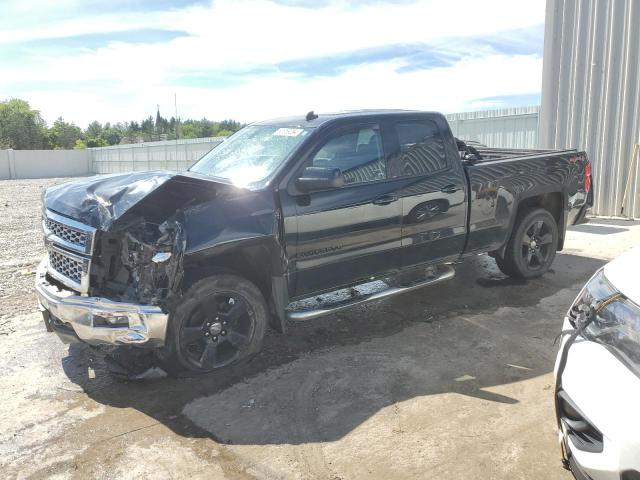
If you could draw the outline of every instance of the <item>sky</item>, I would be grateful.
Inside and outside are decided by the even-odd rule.
[[[93,120],[114,122],[136,120],[155,114],[157,104],[164,117],[175,115],[174,96],[180,118],[234,119],[245,122],[280,116],[370,108],[396,108],[442,111],[447,113],[540,104],[545,0],[371,0],[367,1],[311,0],[0,0],[0,99],[25,98],[51,124],[59,115],[83,127]]]

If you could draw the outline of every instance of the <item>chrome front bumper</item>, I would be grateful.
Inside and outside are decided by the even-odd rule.
[[[71,337],[92,345],[108,344],[112,345],[125,344],[135,344],[143,346],[155,347],[164,346],[168,321],[168,314],[162,312],[161,307],[118,302],[99,297],[82,296],[70,290],[62,289],[48,281],[46,276],[48,261],[46,257],[39,265],[36,275],[36,290],[41,309],[49,319],[48,323],[64,341],[69,341],[69,329],[73,330]]]

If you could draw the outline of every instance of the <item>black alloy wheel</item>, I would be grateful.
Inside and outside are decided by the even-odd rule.
[[[209,370],[224,367],[234,362],[248,345],[255,329],[255,314],[246,300],[232,293],[216,293],[201,302],[180,330],[180,347],[187,362],[199,370]]]
[[[500,270],[511,277],[523,279],[539,277],[548,271],[555,257],[559,239],[557,219],[547,210],[540,207],[533,209],[525,209],[519,212],[510,237],[502,253],[494,252],[494,257]]]
[[[529,269],[534,270],[544,268],[551,253],[554,236],[552,229],[555,228],[543,219],[535,219],[525,230],[522,240],[521,256]]]
[[[267,304],[261,291],[251,282],[245,278],[231,273],[222,273],[198,281],[188,289],[170,316],[165,346],[157,351],[157,356],[161,364],[170,374],[180,376],[189,372],[196,373],[204,373],[248,361],[260,351],[263,341],[269,316]]]

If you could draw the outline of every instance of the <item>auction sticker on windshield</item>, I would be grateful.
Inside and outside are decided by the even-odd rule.
[[[304,130],[305,129],[297,128],[280,128],[274,132],[272,136],[278,136],[295,137],[301,134]]]

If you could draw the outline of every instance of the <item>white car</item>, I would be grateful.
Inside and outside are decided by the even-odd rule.
[[[563,460],[577,479],[640,480],[640,247],[629,251],[598,270],[581,291],[564,320],[562,343],[556,363],[556,409]]]

